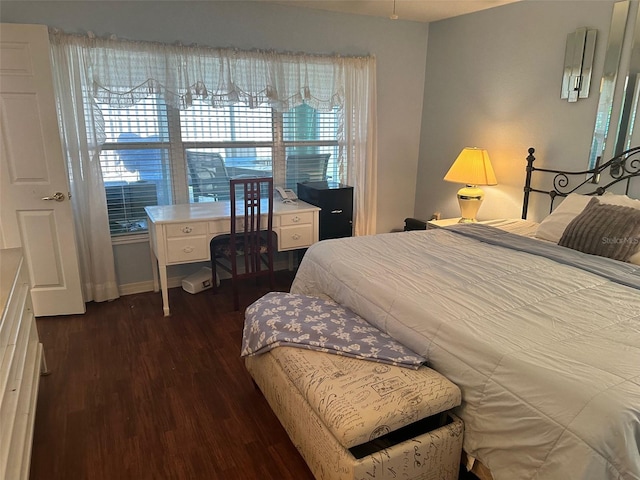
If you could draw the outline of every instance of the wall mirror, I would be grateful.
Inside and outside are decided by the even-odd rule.
[[[603,73],[601,84],[593,137],[589,160],[588,168],[591,169],[595,167],[598,160],[603,155],[611,121],[614,97],[626,27],[629,12],[630,2],[627,0],[614,3],[610,30],[605,55]]]
[[[631,147],[633,137],[635,120],[638,104],[640,81],[640,8],[638,8],[636,15],[629,63],[629,67],[624,87],[618,131],[616,136],[613,155],[617,155]]]
[[[588,98],[591,80],[592,67],[597,33],[597,30],[585,27],[580,27],[567,36],[563,78],[561,92],[561,99],[566,99],[570,102],[575,102],[580,98]]]

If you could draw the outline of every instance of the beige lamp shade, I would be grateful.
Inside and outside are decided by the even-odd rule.
[[[465,184],[467,186],[460,189],[457,194],[459,204],[461,211],[461,223],[467,223],[476,222],[476,216],[484,197],[484,192],[476,186],[481,185],[497,185],[495,174],[489,158],[488,152],[483,149],[467,147],[463,149],[443,179],[450,182]]]
[[[469,185],[497,185],[497,181],[495,175],[487,150],[471,147],[466,147],[461,152],[443,179],[450,182],[459,183]]]

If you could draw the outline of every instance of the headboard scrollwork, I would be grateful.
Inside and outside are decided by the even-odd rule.
[[[522,215],[523,220],[527,218],[530,192],[548,194],[550,198],[550,211],[553,210],[554,199],[558,196],[565,197],[570,194],[576,192],[586,195],[602,195],[611,187],[616,184],[623,184],[625,194],[629,194],[632,179],[640,176],[640,147],[634,147],[614,157],[601,165],[598,161],[593,169],[578,171],[566,171],[542,168],[538,168],[533,165],[535,158],[535,150],[532,146],[528,151]],[[534,172],[544,172],[554,174],[551,190],[540,190],[531,186],[532,177]],[[600,181],[602,173],[607,173],[611,180],[606,184],[591,188],[585,188],[586,185],[592,184],[597,185]]]

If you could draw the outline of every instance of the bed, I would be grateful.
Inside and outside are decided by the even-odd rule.
[[[329,240],[317,243],[306,252],[292,285],[291,292],[332,298],[428,360],[428,365],[462,388],[463,402],[456,412],[465,422],[464,452],[472,461],[477,460],[494,480],[533,479],[585,480],[640,479],[640,255],[637,251],[640,234],[640,201],[627,197],[640,173],[640,148],[632,149],[588,172],[565,172],[534,167],[534,149],[528,151],[523,220]],[[531,195],[540,191],[550,196],[553,212],[538,224],[525,220]],[[553,188],[542,190],[533,185],[540,175],[552,175]],[[608,194],[609,190],[622,186],[623,194]],[[586,236],[599,239],[585,242]]]

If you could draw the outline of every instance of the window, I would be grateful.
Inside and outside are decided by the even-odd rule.
[[[229,179],[238,176],[274,176],[275,182],[296,189],[298,182],[339,179],[340,162],[338,144],[340,109],[324,112],[303,104],[281,114],[270,107],[249,108],[241,104],[216,108],[204,102],[196,102],[188,109],[179,111],[164,104],[160,97],[152,96],[130,108],[116,108],[100,105],[104,117],[106,138],[100,157],[105,187],[112,236],[143,232],[147,230],[144,206],[229,200]]]
[[[225,194],[215,191],[207,194],[205,186],[194,192],[194,181],[189,179],[186,158],[188,152],[209,154],[216,153],[223,158],[256,158],[254,165],[271,171],[277,185],[285,185],[287,154],[303,148],[328,154],[327,176],[354,186],[354,231],[356,235],[376,233],[377,159],[376,115],[377,107],[375,56],[324,55],[229,48],[124,40],[66,33],[52,30],[49,36],[61,135],[69,169],[69,188],[75,199],[73,203],[82,269],[86,276],[84,284],[88,299],[113,298],[118,295],[113,257],[107,251],[112,244],[144,240],[142,236],[105,239],[103,192],[91,192],[84,180],[102,176],[117,194],[110,193],[109,210],[112,236],[146,230],[141,207],[149,203],[178,203],[218,200]],[[228,122],[228,135],[223,141],[211,132],[211,124],[190,128],[201,135],[183,138],[182,112],[189,104],[194,110],[193,100],[204,96],[215,105],[270,105],[272,111],[250,110],[249,126],[268,115],[271,132],[270,141],[259,138],[242,139],[243,124],[236,114],[237,108],[219,109],[214,124]],[[148,180],[141,168],[128,170],[122,157],[134,150],[141,164],[155,164],[149,170],[159,172],[160,179]],[[135,133],[135,141],[119,141],[122,133]],[[321,110],[291,108],[304,102]],[[216,177],[217,168],[212,172],[201,170],[199,175]],[[93,161],[99,146],[101,162]],[[81,226],[92,223],[90,234]],[[133,101],[136,107],[120,108]],[[306,113],[307,131],[301,115]],[[242,168],[239,159],[232,168]],[[297,170],[301,177],[311,174]],[[231,126],[237,127],[232,137]]]
[[[287,188],[297,189],[297,183],[311,181],[338,180],[340,167],[337,142],[339,113],[338,109],[328,112],[320,112],[304,104],[283,113],[283,144],[285,148],[286,182]]]

